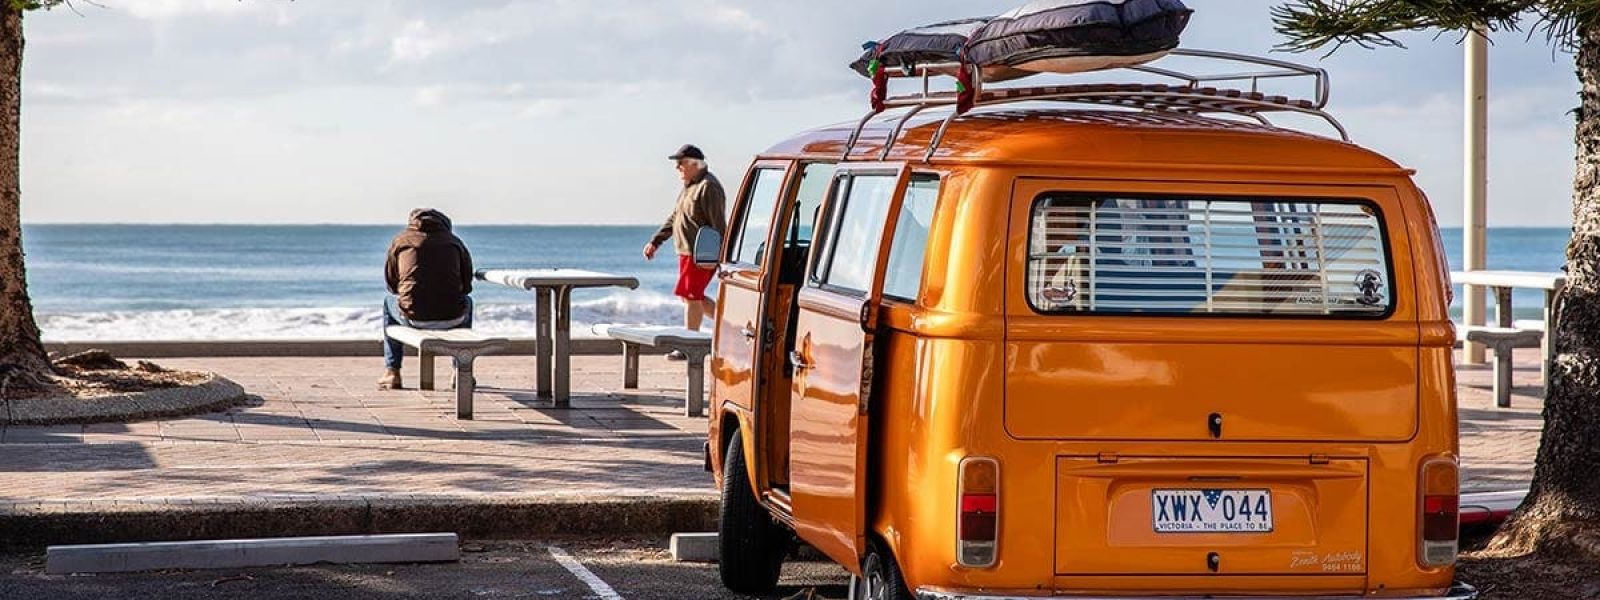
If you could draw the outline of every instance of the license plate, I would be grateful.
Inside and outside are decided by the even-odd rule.
[[[1257,533],[1274,531],[1271,495],[1269,490],[1253,490],[1191,489],[1187,490],[1152,490],[1152,522],[1156,533]]]

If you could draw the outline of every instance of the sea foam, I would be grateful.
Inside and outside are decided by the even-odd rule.
[[[229,308],[141,311],[120,311],[37,314],[45,341],[281,340],[286,339],[372,339],[377,335],[381,318],[379,306],[365,307],[257,308]],[[598,298],[577,300],[573,304],[573,334],[585,335],[593,324],[667,325],[681,322],[682,303],[674,297],[650,292],[622,292]],[[497,303],[478,304],[473,328],[492,335],[533,337],[535,308],[530,300],[521,304]]]

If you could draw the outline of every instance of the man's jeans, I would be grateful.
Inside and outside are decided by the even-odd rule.
[[[398,297],[391,295],[386,298],[383,307],[384,326],[398,325],[424,330],[445,330],[472,327],[474,303],[470,296],[466,300],[467,307],[464,317],[450,321],[433,321],[425,322],[408,320],[398,306]],[[386,369],[401,370],[404,348],[401,342],[384,337],[384,353]]]

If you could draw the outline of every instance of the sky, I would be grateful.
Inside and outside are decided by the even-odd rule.
[[[1005,12],[1022,0],[271,0],[102,0],[27,16],[23,135],[23,218],[29,223],[395,223],[416,206],[436,206],[464,224],[640,224],[661,222],[680,185],[666,156],[686,141],[703,147],[723,181],[734,186],[754,155],[800,130],[858,118],[866,110],[867,83],[844,66],[860,54],[860,42],[939,20]],[[1418,33],[1401,36],[1408,50],[1345,48],[1331,55],[1275,53],[1277,58],[1323,66],[1332,73],[1332,108],[1356,141],[1418,171],[1417,180],[1435,203],[1442,226],[1460,225],[1462,210],[1462,49],[1455,34]],[[1542,37],[1513,32],[1494,35],[1491,53],[1490,226],[1568,226],[1577,84],[1571,55],[1551,50]],[[1272,31],[1268,10],[1279,0],[1186,0],[1197,13],[1184,37],[1184,46],[1268,55],[1284,40]]]

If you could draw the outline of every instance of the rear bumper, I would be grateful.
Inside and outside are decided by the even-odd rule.
[[[1273,598],[1282,598],[1286,600],[1476,600],[1478,593],[1473,587],[1465,584],[1456,584],[1442,596],[1412,596],[1400,597],[1378,596],[1348,596],[1326,597],[1300,596],[1257,596],[1239,597],[1239,600],[1263,600]],[[1071,596],[1005,596],[974,594],[923,589],[916,594],[919,600],[1037,600],[1041,597],[1054,597],[1075,600],[1138,600],[1142,597],[1129,596],[1103,597]],[[1214,600],[1219,600],[1223,597],[1207,596],[1149,596],[1147,600],[1198,600],[1202,598]]]

